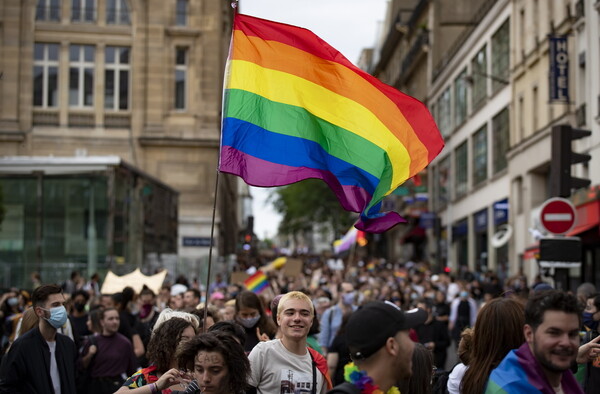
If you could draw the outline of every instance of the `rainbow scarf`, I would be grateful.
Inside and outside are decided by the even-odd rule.
[[[362,213],[356,228],[370,232],[382,232],[405,220],[396,212],[380,212],[382,200],[402,183],[422,170],[443,149],[443,141],[433,119],[423,103],[392,88],[356,67],[337,51],[309,30],[236,13],[225,79],[222,133],[219,171],[239,175],[250,185],[268,187],[285,185],[309,178],[323,179],[334,192],[345,210]]]
[[[247,290],[251,291],[255,293],[259,293],[266,289],[269,285],[267,277],[262,271],[258,270],[256,273],[244,280],[244,283],[247,289]]]
[[[555,394],[554,390],[546,379],[541,367],[531,352],[527,343],[524,343],[521,347],[515,350],[511,350],[498,366],[491,373],[486,387],[485,394],[531,393]],[[562,376],[561,383],[564,393],[573,394],[583,394],[583,391],[575,379],[571,371],[565,371]]]

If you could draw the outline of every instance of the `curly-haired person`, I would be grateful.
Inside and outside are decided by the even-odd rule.
[[[247,378],[250,372],[250,364],[242,346],[232,335],[224,332],[214,331],[202,334],[187,342],[180,347],[177,355],[178,365],[181,369],[192,372],[194,380],[185,392],[187,394],[209,393],[214,394],[238,394],[245,393],[247,388]]]
[[[187,386],[188,381],[187,376],[176,368],[176,348],[193,339],[197,335],[196,327],[189,321],[182,318],[174,317],[161,324],[153,334],[148,344],[147,357],[151,364],[149,367],[140,370],[127,379],[123,385],[117,392],[124,393],[154,394],[160,392],[167,394],[171,393],[175,390],[184,390]]]

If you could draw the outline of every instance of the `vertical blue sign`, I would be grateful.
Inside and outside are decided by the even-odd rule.
[[[549,87],[550,96],[549,101],[554,102],[569,103],[569,60],[567,36],[549,36],[549,54],[550,58]]]

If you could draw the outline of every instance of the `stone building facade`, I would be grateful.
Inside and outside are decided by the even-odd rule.
[[[3,0],[0,7],[0,156],[88,156],[115,155],[162,181],[179,192],[179,259],[188,265],[195,265],[207,257],[217,173],[223,72],[227,55],[233,11],[229,3],[216,0]],[[234,253],[240,219],[237,198],[237,180],[221,175],[216,232],[219,255]]]

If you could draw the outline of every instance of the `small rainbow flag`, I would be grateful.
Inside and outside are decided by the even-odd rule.
[[[443,148],[443,140],[431,115],[423,103],[387,85],[355,66],[340,53],[309,30],[236,13],[225,78],[221,144],[219,171],[241,176],[247,184],[262,187],[282,186],[310,178],[318,178],[326,182],[346,210],[361,213],[359,221],[355,225],[358,230],[380,233],[405,220],[397,212],[381,212],[383,199],[408,179],[416,175],[430,163]]]
[[[262,271],[258,270],[256,273],[249,277],[244,281],[245,287],[246,285],[247,290],[251,291],[255,293],[259,293],[266,289],[269,285],[266,275]]]

